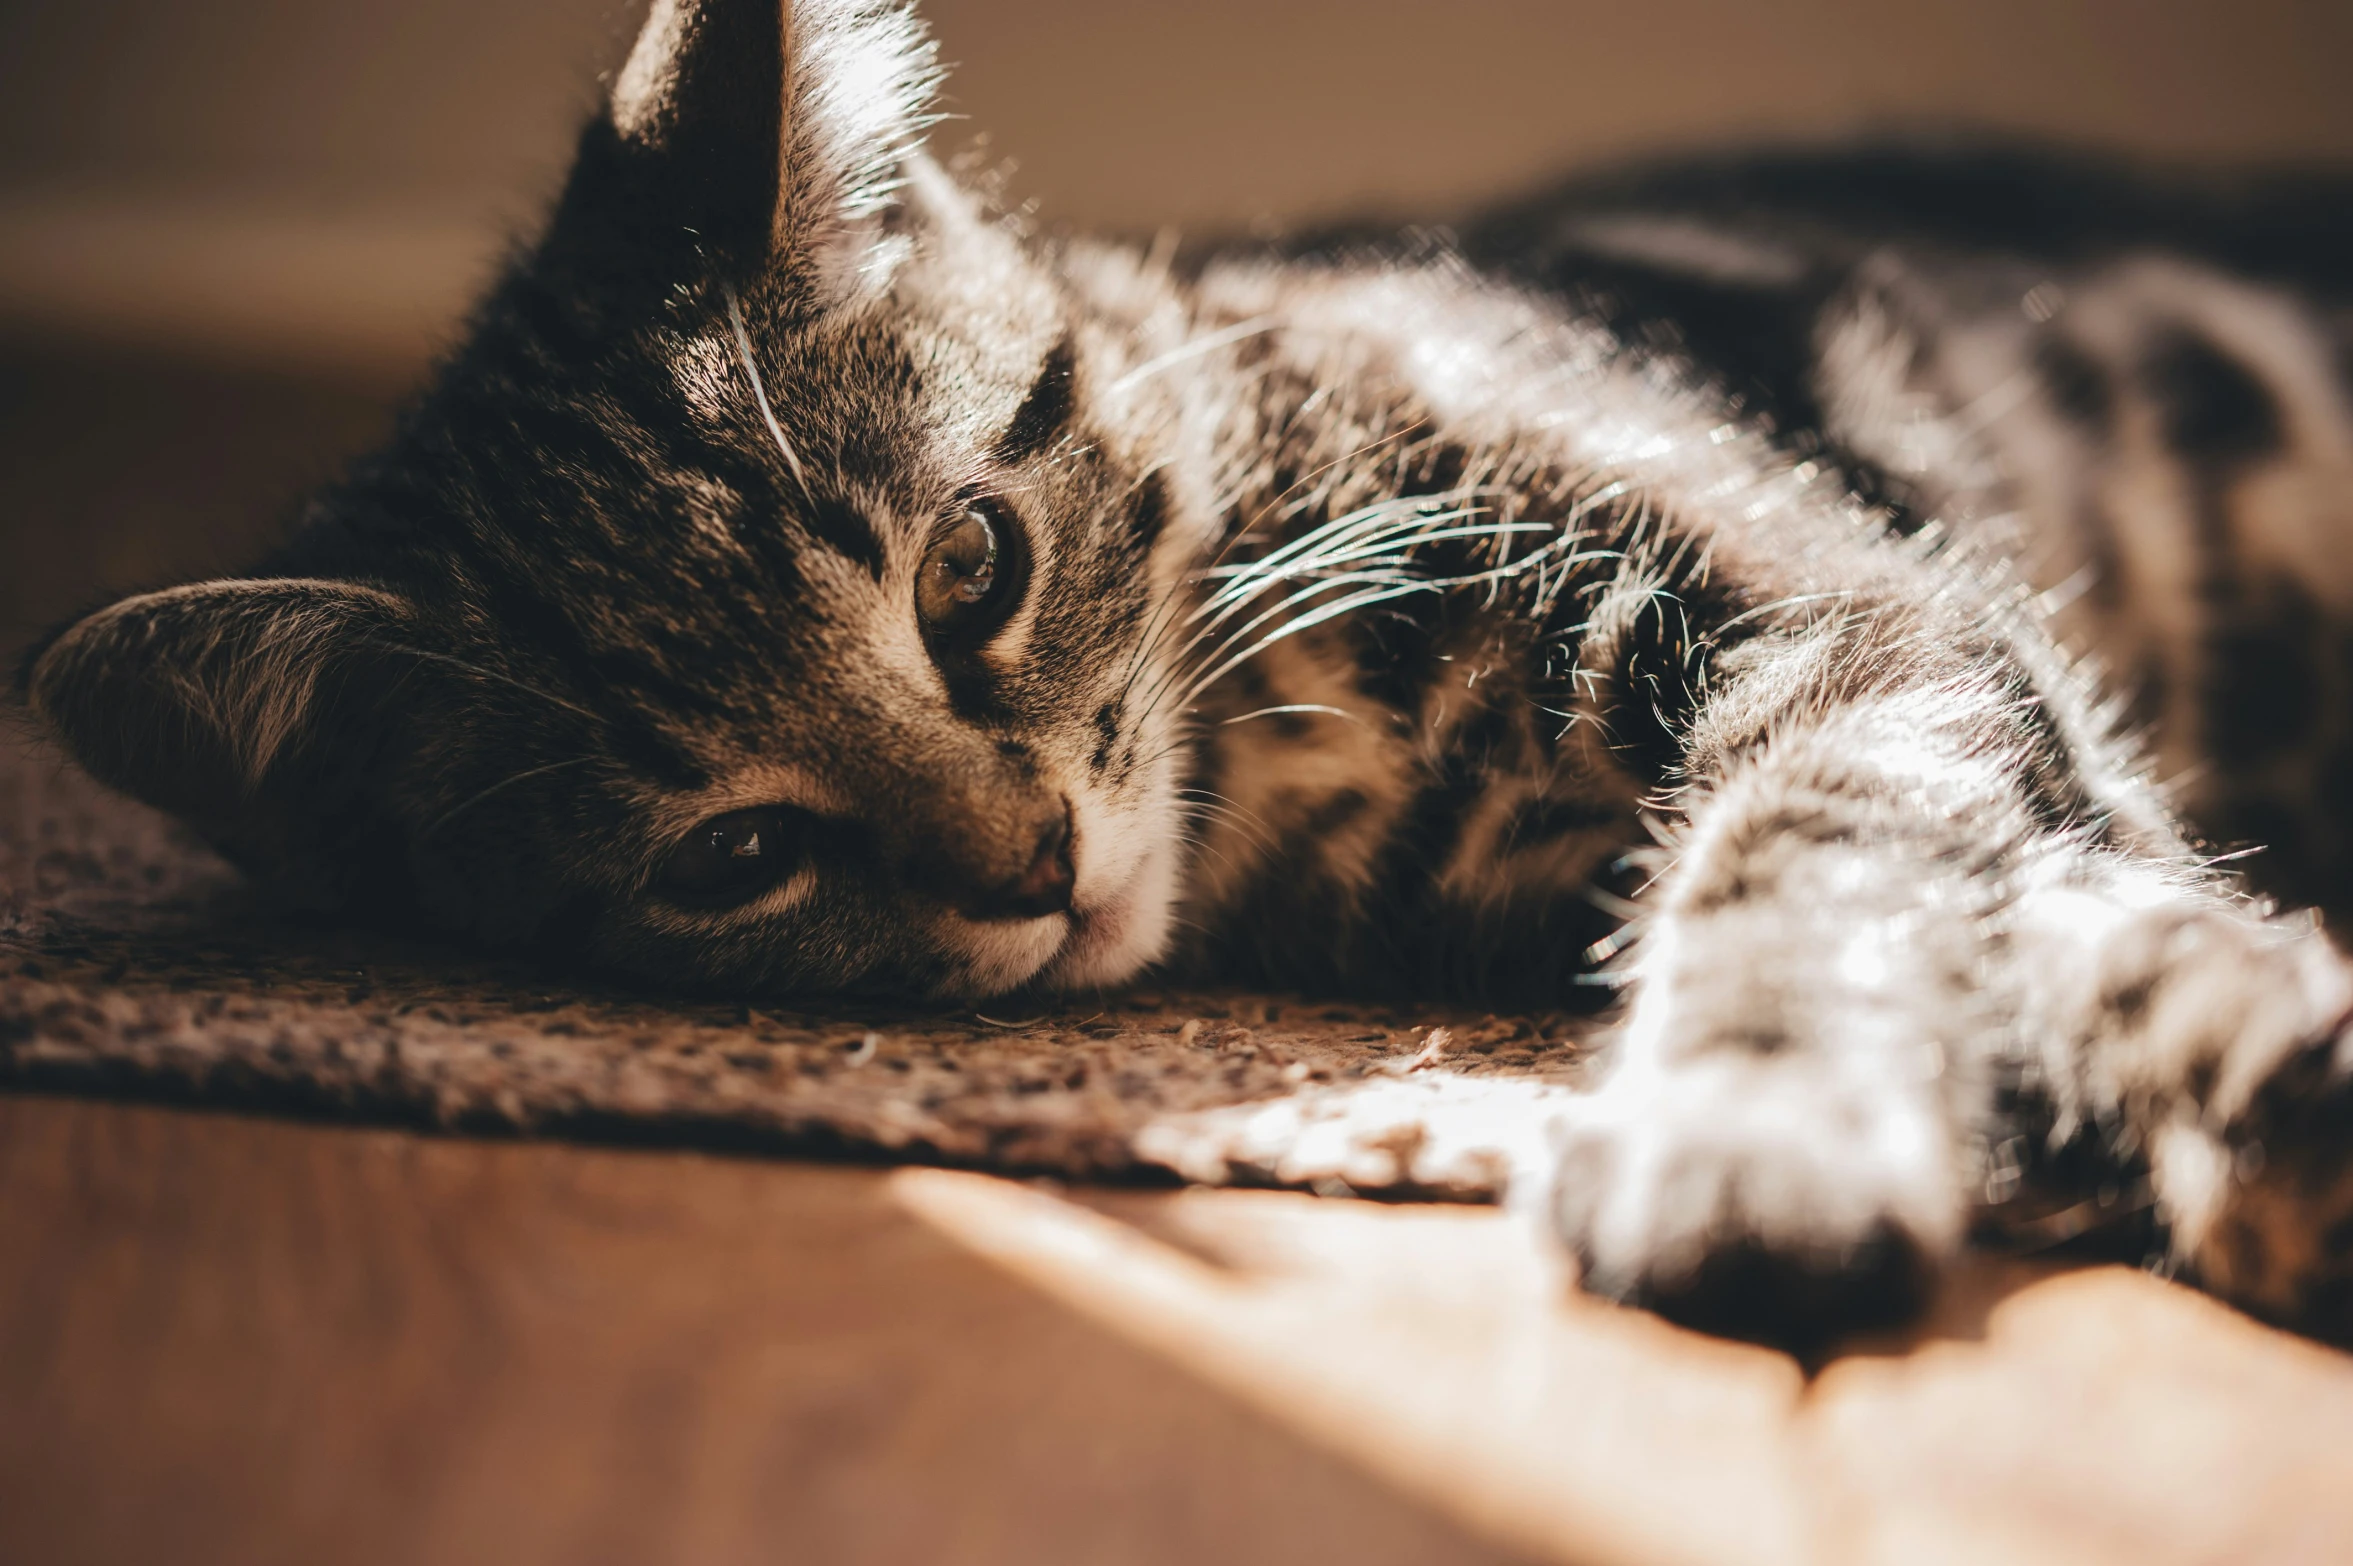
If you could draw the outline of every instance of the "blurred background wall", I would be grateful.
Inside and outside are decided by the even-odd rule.
[[[1643,0],[928,0],[924,7],[952,64],[950,145],[984,130],[1049,218],[1132,227],[1216,227],[1372,208],[1437,217],[1559,167],[1727,138],[1813,136],[1885,122],[1976,122],[2188,158],[2353,156],[2353,4],[2345,0]],[[0,0],[0,329],[31,325],[267,362],[407,374],[453,317],[501,244],[529,227],[559,174],[572,132],[626,48],[643,0]]]

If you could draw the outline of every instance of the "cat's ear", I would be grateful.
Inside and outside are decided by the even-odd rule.
[[[318,770],[347,771],[353,757],[340,732],[332,745],[319,743],[328,713],[348,706],[382,660],[376,650],[407,616],[403,600],[372,588],[317,579],[264,579],[203,582],[128,598],[75,622],[34,651],[20,673],[22,692],[35,715],[84,767],[103,782],[182,817],[224,846],[283,872],[308,853],[307,829],[286,811],[297,798],[314,807],[322,791]]]
[[[623,154],[650,174],[637,185],[709,248],[744,266],[820,274],[836,271],[873,243],[873,221],[888,208],[927,126],[939,76],[934,47],[908,8],[884,0],[658,0],[614,85],[607,118]]]

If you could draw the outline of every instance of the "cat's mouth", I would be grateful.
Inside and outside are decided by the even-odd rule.
[[[1127,981],[1159,955],[1162,942],[1156,931],[1166,923],[1165,912],[1151,908],[1145,898],[1125,893],[1011,927],[993,925],[968,955],[976,994],[987,995],[1025,989],[1064,990],[1101,987]]]
[[[1105,975],[1122,976],[1118,956],[1132,918],[1122,898],[1105,903],[1079,904],[1066,911],[1030,919],[966,924],[962,938],[967,972],[966,986],[974,996],[985,997],[1033,987],[1062,988],[1106,982]]]
[[[1124,982],[1161,956],[1166,945],[1173,912],[1176,858],[1172,843],[1155,843],[1109,895],[1090,891],[1082,877],[1079,895],[1065,917],[1067,929],[1061,946],[1037,976],[1042,985],[1064,988],[1098,987]]]

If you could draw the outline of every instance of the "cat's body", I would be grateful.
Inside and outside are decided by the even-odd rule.
[[[2251,606],[2293,597],[2317,628],[2338,618],[2349,438],[2332,269],[2272,274],[2117,233],[2047,253],[1773,203],[1590,191],[1501,215],[1448,244],[1171,256],[1017,232],[917,150],[930,56],[902,13],[862,3],[664,0],[614,90],[545,242],[502,286],[391,448],[322,501],[289,551],[253,578],[133,598],[60,633],[25,669],[33,704],[96,773],[183,813],[260,874],[329,902],[400,911],[485,940],[565,945],[669,984],[963,994],[1114,983],[1159,960],[1304,987],[1451,989],[1519,1000],[1625,991],[1604,1085],[1563,1127],[1549,1208],[1594,1286],[1793,1336],[1890,1307],[2058,1152],[2111,1182],[2150,1177],[2177,1255],[2233,1297],[2324,1330],[2349,1328],[2348,975],[2309,922],[2268,920],[2192,854],[2096,689],[2049,632],[2056,611],[2133,667],[2169,746],[2217,745],[2233,705]],[[2205,537],[2240,526],[2235,598],[2175,569],[2184,504]],[[2339,722],[2341,665],[2311,661],[2305,741]],[[1965,167],[1915,159],[1879,169],[1902,186]]]

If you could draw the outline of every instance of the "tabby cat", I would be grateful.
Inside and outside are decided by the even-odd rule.
[[[2003,153],[1921,150],[1738,160],[1568,188],[1456,232],[1179,251],[1034,232],[922,150],[937,68],[918,22],[891,0],[658,0],[537,246],[510,269],[388,447],[314,502],[292,542],[252,575],[165,588],[101,608],[33,650],[20,683],[37,716],[97,777],[172,811],[289,896],[714,990],[963,996],[1114,985],[1155,964],[1292,988],[1472,993],[1501,1005],[1613,1004],[1607,1070],[1561,1126],[1545,1210],[1592,1288],[1713,1328],[1797,1337],[1908,1311],[1943,1260],[2057,1181],[2148,1194],[2172,1264],[2253,1310],[2324,1333],[2353,1332],[2353,977],[2310,917],[2280,917],[2202,854],[2153,783],[2149,743],[2206,836],[2297,845],[2252,863],[2308,904],[2353,886],[2352,204],[2322,180],[2198,187]]]

